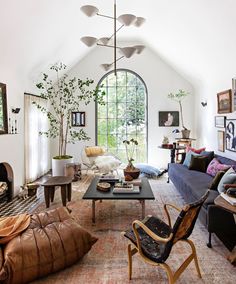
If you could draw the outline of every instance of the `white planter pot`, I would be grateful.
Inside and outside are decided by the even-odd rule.
[[[73,156],[72,158],[64,159],[56,159],[52,158],[52,176],[64,176],[65,174],[65,170],[64,170],[67,163],[72,163],[73,161]]]

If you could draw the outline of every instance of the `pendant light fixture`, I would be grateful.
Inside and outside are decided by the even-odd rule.
[[[89,5],[82,6],[80,9],[85,15],[89,17],[98,16],[107,18],[113,21],[114,30],[113,34],[109,37],[96,38],[91,36],[85,36],[81,38],[82,42],[89,47],[96,45],[104,47],[113,48],[114,52],[114,59],[112,63],[107,63],[99,65],[106,71],[110,70],[114,64],[114,71],[116,76],[116,62],[124,58],[131,58],[135,54],[141,54],[145,47],[144,45],[138,45],[126,47],[121,47],[117,46],[117,33],[124,27],[132,26],[139,27],[145,22],[145,18],[141,17],[137,17],[132,14],[123,14],[117,17],[116,8],[116,0],[114,0],[114,7],[113,16],[105,15],[99,13],[99,9],[95,6]],[[117,49],[121,53],[121,57],[117,58]],[[121,24],[117,30],[117,21]]]

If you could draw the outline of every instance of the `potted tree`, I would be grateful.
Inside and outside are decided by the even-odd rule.
[[[125,144],[126,152],[126,153],[128,164],[124,170],[124,173],[125,177],[128,176],[128,180],[130,176],[133,179],[139,178],[138,177],[140,173],[140,170],[133,165],[134,157],[133,159],[134,155],[135,148],[138,144],[138,141],[132,138],[133,139],[128,140],[124,140],[123,143]]]
[[[175,101],[179,104],[180,112],[181,123],[183,128],[181,131],[182,133],[182,138],[189,138],[190,134],[190,130],[188,130],[185,126],[183,117],[182,100],[189,95],[189,93],[183,90],[179,89],[179,91],[178,92],[174,94],[175,93],[170,93],[168,94],[168,98]]]
[[[87,134],[82,128],[75,130],[71,125],[71,113],[74,111],[78,111],[81,103],[88,105],[92,100],[102,104],[104,103],[103,98],[104,92],[102,92],[96,87],[95,89],[91,89],[91,85],[94,81],[90,79],[82,80],[78,78],[69,78],[66,73],[65,75],[66,65],[62,63],[56,63],[50,67],[51,72],[56,74],[55,80],[49,78],[49,74],[43,73],[42,81],[36,84],[36,86],[40,91],[40,96],[48,101],[48,107],[46,108],[35,102],[32,103],[41,111],[46,114],[49,121],[49,129],[45,132],[40,132],[41,135],[45,135],[49,138],[58,138],[58,155],[52,158],[52,173],[54,176],[59,175],[64,175],[64,165],[73,161],[73,157],[67,154],[67,147],[68,143],[75,143],[75,141],[85,141],[90,139]]]

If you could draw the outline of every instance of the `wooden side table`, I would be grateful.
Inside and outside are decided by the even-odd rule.
[[[73,179],[72,177],[60,176],[55,176],[50,178],[44,183],[40,185],[44,186],[44,194],[45,198],[46,208],[49,208],[50,204],[50,200],[52,203],[54,199],[55,189],[56,186],[60,186],[61,188],[61,194],[62,202],[63,206],[66,206],[66,200],[71,201],[71,183]]]
[[[218,195],[214,201],[215,205],[216,205],[221,208],[222,208],[227,211],[233,214],[236,214],[236,206],[231,205],[230,203],[226,201],[223,197],[219,195],[219,197]],[[231,252],[227,258],[232,264],[236,265],[236,251],[235,246],[232,252]]]
[[[193,141],[197,140],[193,138],[176,138],[176,146],[178,147],[183,146],[185,147],[184,150],[180,150],[182,149],[176,151],[176,161],[179,162],[182,160],[179,157],[179,156],[182,157],[182,154],[186,152],[185,150],[187,146],[192,146],[192,141]]]

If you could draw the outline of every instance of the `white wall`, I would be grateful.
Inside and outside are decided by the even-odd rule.
[[[185,124],[187,128],[191,129],[193,137],[195,132],[194,125],[194,105],[193,107],[194,98],[193,89],[191,85],[174,70],[168,65],[155,53],[147,47],[141,55],[135,55],[134,58],[121,60],[118,64],[117,68],[126,68],[132,70],[142,77],[147,86],[148,94],[148,162],[165,168],[169,160],[170,151],[166,150],[158,149],[158,145],[161,145],[164,135],[168,135],[170,139],[174,139],[170,132],[177,127],[172,128],[158,127],[158,111],[175,110],[179,110],[177,104],[167,98],[167,93],[176,91],[181,88],[189,91],[192,95],[187,98],[183,103]],[[69,72],[69,76],[77,76],[81,78],[91,78],[95,80],[95,86],[104,74],[99,65],[102,63],[112,62],[112,56],[106,48],[95,48]],[[91,138],[90,142],[78,142],[68,147],[68,154],[72,154],[76,160],[80,160],[80,153],[83,145],[95,145],[95,105],[93,103],[85,108],[82,108],[81,111],[86,111],[86,130]],[[53,144],[52,149],[58,148]]]

